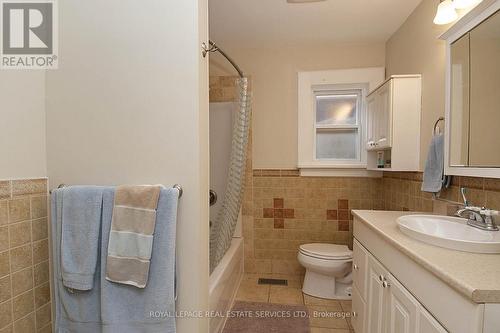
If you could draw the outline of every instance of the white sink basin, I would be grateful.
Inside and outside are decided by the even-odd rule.
[[[500,231],[485,231],[469,226],[466,219],[453,217],[429,215],[407,215],[398,218],[397,220],[400,230],[407,235],[423,242],[442,247],[466,252],[485,253],[500,253]]]

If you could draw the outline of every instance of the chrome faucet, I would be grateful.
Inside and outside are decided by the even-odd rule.
[[[473,227],[488,231],[498,231],[499,229],[494,220],[493,216],[498,216],[499,212],[495,210],[486,209],[485,207],[480,207],[470,206],[469,202],[466,197],[466,188],[462,187],[461,192],[464,204],[464,208],[458,210],[455,215],[462,218],[464,213],[469,213],[468,218],[467,224]]]

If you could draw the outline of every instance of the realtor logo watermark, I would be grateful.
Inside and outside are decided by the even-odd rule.
[[[1,34],[0,68],[5,69],[56,69],[58,64],[57,25],[57,17],[56,2],[49,0],[16,0],[0,0]]]

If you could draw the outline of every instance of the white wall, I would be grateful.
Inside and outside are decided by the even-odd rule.
[[[0,70],[0,179],[16,179],[46,177],[45,119],[45,113],[44,109],[45,97],[44,83],[45,77],[44,71]]]
[[[47,127],[48,171],[51,188],[60,183],[81,184],[161,183],[166,185],[181,184],[185,190],[179,208],[177,247],[178,255],[178,310],[208,310],[208,180],[209,176],[208,153],[208,72],[207,60],[202,58],[200,52],[201,40],[207,40],[206,0],[156,0],[152,1],[118,0],[65,0],[60,3],[59,70],[47,73]],[[207,332],[208,319],[178,319],[178,332]]]
[[[327,45],[323,44],[299,45],[292,47],[268,48],[241,48],[230,45],[220,45],[252,79],[253,108],[253,165],[254,169],[265,168],[297,168],[297,75],[299,71],[306,71],[374,67],[383,67],[385,60],[385,48],[384,43],[369,43],[367,44],[339,44]],[[236,75],[235,71],[216,53],[211,59],[210,75]]]

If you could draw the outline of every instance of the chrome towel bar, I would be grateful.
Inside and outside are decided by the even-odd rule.
[[[172,186],[174,187],[173,188],[177,189],[179,193],[179,198],[182,197],[183,193],[183,189],[181,185],[180,184],[176,184]],[[57,189],[63,188],[67,186],[66,184],[59,184],[57,187]],[[52,193],[52,190],[50,190],[49,193]]]

